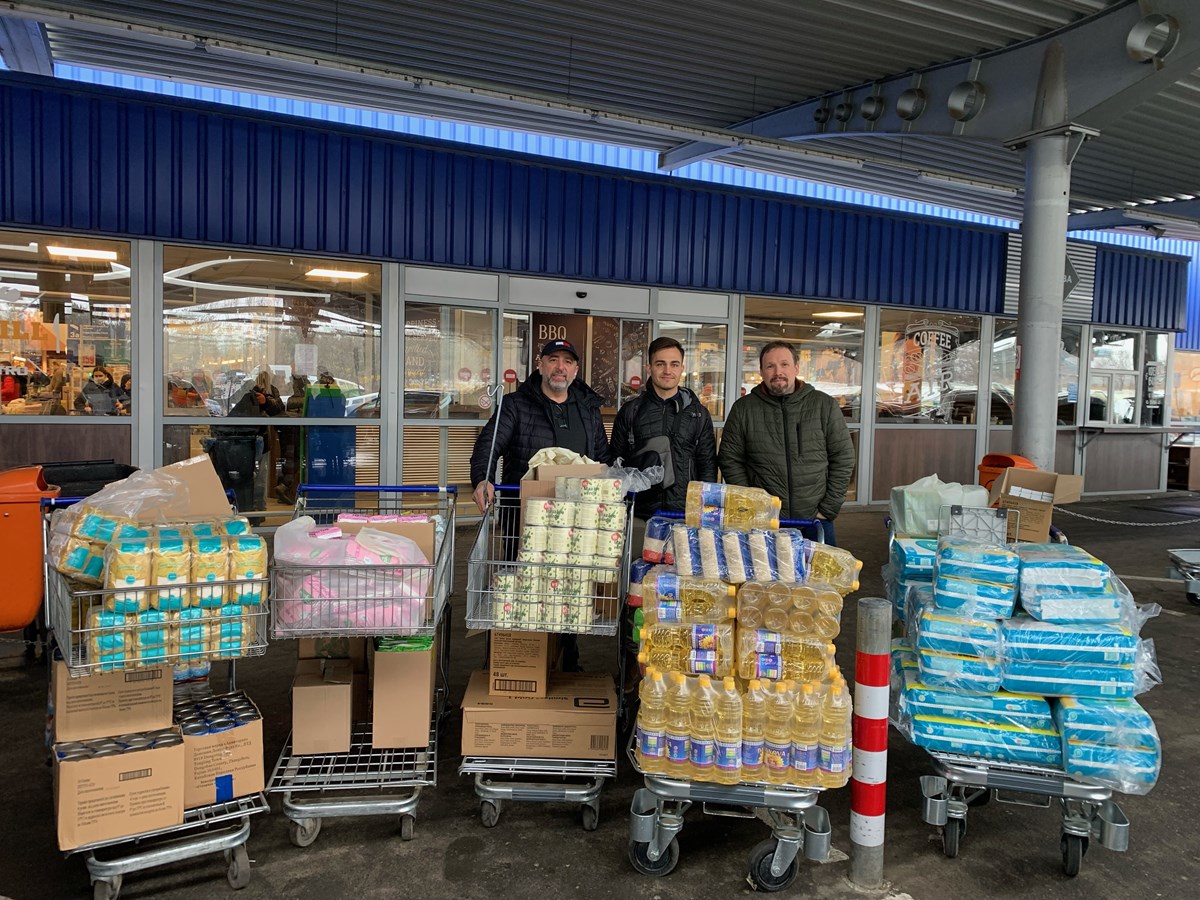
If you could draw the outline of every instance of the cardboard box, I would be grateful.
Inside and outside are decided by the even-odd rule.
[[[204,454],[154,470],[167,474],[181,481],[187,489],[159,502],[145,502],[137,515],[137,521],[144,523],[155,523],[163,521],[184,521],[198,519],[228,517],[232,512],[225,490],[213,466],[210,455]]]
[[[547,694],[552,659],[557,649],[557,644],[548,633],[500,630],[495,629],[490,632],[490,663],[488,690],[492,696],[509,697],[544,698]]]
[[[85,759],[59,760],[55,753],[54,789],[59,849],[65,851],[86,845],[182,825],[184,817],[184,781],[185,749],[182,743],[172,746]]]
[[[473,673],[463,701],[462,752],[464,756],[549,758],[601,760],[613,760],[616,749],[616,694],[612,678],[608,675],[574,673],[553,675],[547,697],[540,699],[493,697],[488,692],[488,672]]]
[[[349,660],[299,660],[292,688],[292,750],[296,755],[349,752],[351,741],[353,690],[353,671]]]
[[[201,735],[183,735],[185,754],[184,783],[184,804],[187,809],[227,801],[262,791],[265,787],[263,725],[261,718],[215,734]]]
[[[553,465],[543,465],[535,468],[533,477],[539,481],[548,481],[552,484],[557,476],[570,476],[579,477],[592,474],[603,474],[608,468],[605,464],[595,464]]]
[[[372,732],[372,747],[383,749],[425,747],[429,744],[433,696],[436,682],[437,650],[436,644],[431,649],[422,651],[390,652],[374,652],[371,657],[373,663]]]
[[[381,523],[338,522],[338,526],[345,535],[353,535],[365,528],[403,536],[414,541],[431,565],[435,560],[436,530],[433,522],[417,523],[411,522]]]
[[[1032,542],[1045,542],[1049,540],[1049,530],[1054,506],[1080,500],[1083,484],[1083,476],[1058,474],[1039,470],[1008,468],[994,482],[990,496],[991,505],[1019,511],[1019,521],[1015,536],[1010,525],[1009,538]]]
[[[367,673],[367,639],[359,637],[336,637],[334,638],[302,638],[298,640],[298,659],[350,659],[354,673]]]
[[[59,659],[52,666],[55,741],[74,741],[168,728],[172,725],[173,680],[172,667],[168,665],[120,672],[102,673],[72,678],[65,663]]]

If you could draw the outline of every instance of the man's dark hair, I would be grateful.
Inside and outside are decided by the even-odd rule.
[[[661,336],[650,343],[646,359],[653,359],[655,354],[665,349],[674,349],[678,351],[682,358],[686,356],[684,348],[678,340],[667,336]]]
[[[770,342],[761,348],[759,355],[760,369],[764,358],[767,353],[776,349],[785,348],[790,352],[794,364],[798,365],[798,353],[794,345],[789,342],[780,340]]]

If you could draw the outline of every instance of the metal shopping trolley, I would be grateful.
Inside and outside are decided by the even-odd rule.
[[[505,629],[580,635],[615,636],[627,587],[631,547],[632,518],[629,498],[622,502],[624,513],[619,530],[624,534],[616,555],[581,554],[564,551],[562,560],[534,562],[522,557],[518,508],[512,500],[519,486],[496,485],[498,498],[481,522],[468,559],[467,626],[473,629]],[[583,829],[593,831],[599,822],[599,795],[605,781],[616,776],[615,746],[612,759],[541,759],[465,756],[458,773],[474,775],[482,822],[486,828],[497,825],[505,801],[579,803]],[[624,681],[624,657],[617,645],[617,684]],[[616,714],[621,717],[621,698],[618,690]]]
[[[441,520],[436,529],[434,558],[424,564],[390,565],[298,565],[277,560],[272,572],[271,629],[276,638],[383,637],[401,635],[433,637],[437,671],[428,741],[424,746],[395,749],[374,748],[371,723],[354,723],[349,753],[295,755],[290,735],[268,783],[267,794],[282,794],[283,811],[290,821],[290,839],[297,847],[307,847],[317,839],[323,818],[372,815],[400,815],[401,840],[412,840],[419,797],[423,789],[436,784],[438,726],[445,713],[449,660],[449,597],[452,590],[456,488],[433,486],[300,486],[294,516],[311,516],[319,527],[333,524],[339,515],[403,517],[422,516]]]
[[[71,678],[106,672],[145,670],[163,664],[193,664],[202,659],[224,659],[229,661],[229,690],[236,690],[236,659],[263,655],[266,647],[267,577],[171,585],[171,597],[179,599],[181,609],[163,616],[148,616],[145,623],[129,611],[156,611],[164,587],[107,590],[71,581],[53,567],[50,551],[53,527],[49,512],[77,503],[77,498],[47,501],[44,534],[47,616],[53,641]],[[223,852],[229,885],[235,890],[245,887],[250,881],[250,860],[246,849],[252,815],[270,811],[262,792],[186,810],[181,825],[79,846],[64,855],[84,854],[96,900],[115,900],[121,892],[124,876],[151,868]],[[203,653],[179,639],[141,648],[145,633],[187,627],[212,627],[219,636]],[[99,655],[100,651],[120,645],[138,649],[135,656]],[[183,609],[204,613],[183,623],[179,618]]]
[[[683,827],[686,812],[698,802],[705,814],[743,818],[768,818],[772,828],[772,837],[754,846],[749,858],[749,879],[757,890],[780,891],[789,887],[798,875],[800,857],[817,863],[828,859],[831,843],[831,824],[827,810],[817,804],[821,789],[756,782],[725,784],[697,782],[644,771],[640,766],[632,739],[627,749],[631,766],[644,777],[645,786],[636,790],[631,807],[629,860],[638,873],[658,877],[668,875],[677,865],[680,853],[677,837]]]
[[[1057,799],[1062,813],[1061,848],[1064,874],[1074,877],[1079,873],[1083,857],[1093,839],[1111,851],[1127,850],[1129,821],[1114,799],[1110,788],[1066,773],[1063,769],[1050,766],[992,760],[923,748],[930,757],[936,774],[920,776],[923,821],[941,828],[943,852],[949,858],[957,857],[967,830],[967,809],[994,800],[1020,806],[1047,808]],[[1005,544],[1018,532],[1019,514],[1016,510],[952,506],[942,508],[939,535],[972,539],[989,543]],[[1066,544],[1065,535],[1058,531],[1051,541]],[[908,734],[902,724],[893,717],[892,723],[903,734]]]

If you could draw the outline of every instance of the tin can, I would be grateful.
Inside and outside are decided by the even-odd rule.
[[[252,722],[261,719],[261,715],[255,710],[247,710],[242,712],[237,713],[234,718],[237,725],[240,725]]]
[[[556,498],[548,502],[547,519],[547,525],[562,527],[569,527],[575,524],[576,501]]]
[[[85,749],[85,745],[81,742],[75,741],[70,742],[63,742],[55,745],[55,750],[60,756],[64,753],[76,752]]]
[[[91,759],[100,758],[118,755],[123,752],[123,748],[117,747],[113,747],[111,748],[100,748],[91,753]]]
[[[581,501],[576,505],[575,518],[575,526],[581,528],[594,529],[598,527],[600,505],[598,502],[586,501]]]
[[[152,738],[143,735],[126,743],[126,752],[132,752],[142,750],[149,749],[155,746],[155,742]]]
[[[61,761],[68,761],[92,758],[94,752],[89,749],[81,747],[77,749],[68,751],[64,751],[60,749],[57,752],[57,758]]]
[[[539,594],[542,589],[542,568],[530,566],[530,567],[520,569],[517,578],[516,585],[518,594],[524,595],[533,594]]]
[[[597,477],[589,477],[585,476],[577,479],[577,495],[581,501],[593,502],[597,502],[601,500],[601,479]]]
[[[596,555],[608,558],[616,558],[620,556],[623,548],[624,532],[619,530],[598,530],[596,544]]]
[[[130,733],[112,738],[113,741],[122,745],[128,745],[133,741],[141,739],[146,736],[142,733]]]
[[[574,527],[552,527],[548,529],[547,552],[555,554],[572,554],[577,552],[577,544]]]
[[[155,740],[155,748],[175,746],[182,743],[182,737],[174,733],[169,733]]]
[[[536,552],[546,552],[549,537],[547,527],[543,525],[525,525],[522,530],[521,539],[521,550]]]
[[[233,719],[227,716],[222,717],[217,717],[212,719],[209,724],[209,733],[214,734],[226,731],[235,727],[235,723]]]
[[[548,498],[531,498],[526,501],[524,512],[524,521],[525,525],[547,525]]]
[[[576,527],[576,543],[574,552],[580,557],[589,557],[594,555],[597,541],[598,533],[595,529]]]
[[[210,733],[209,724],[204,721],[193,721],[188,723],[181,725],[181,730],[184,735],[192,736],[205,735]]]
[[[624,530],[626,522],[626,509],[623,503],[605,503],[599,509],[597,515],[597,529],[604,530]]]
[[[568,499],[574,500],[578,499],[577,486],[572,484],[578,480],[568,476],[556,476],[554,480],[555,482],[555,498]]]
[[[620,478],[605,478],[601,480],[600,498],[601,502],[610,503],[622,503],[625,496],[624,484]]]

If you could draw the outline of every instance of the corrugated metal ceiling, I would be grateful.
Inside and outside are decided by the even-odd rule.
[[[565,0],[461,0],[453,3],[371,0],[293,0],[287,4],[226,0],[199,5],[185,0],[59,0],[36,5],[15,3],[16,13],[45,20],[56,61],[247,90],[662,150],[689,139],[689,129],[719,129],[779,107],[896,73],[991,51],[1059,29],[1126,0],[752,0],[615,0],[601,5]],[[846,137],[807,142],[793,151],[754,144],[720,158],[724,163],[1019,219],[1021,198],[917,181],[918,170],[933,170],[1018,189],[1023,185],[1023,157],[994,145],[927,137]],[[1200,158],[1190,150],[1200,142],[1200,80],[1194,73],[1128,115],[1082,149],[1073,167],[1074,208],[1103,208],[1200,194]],[[861,168],[829,163],[821,154],[838,154],[865,161]],[[399,75],[424,77],[436,83],[414,91]],[[113,23],[131,23],[133,30],[108,29]]]

